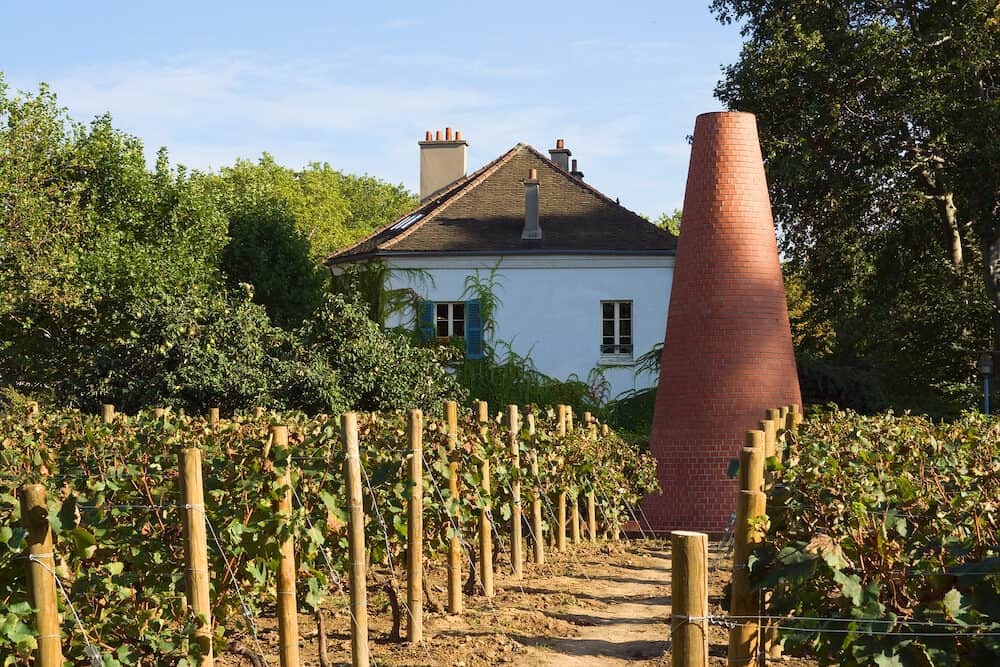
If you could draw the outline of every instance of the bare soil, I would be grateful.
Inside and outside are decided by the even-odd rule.
[[[507,556],[499,557],[494,599],[465,596],[465,612],[459,617],[431,611],[425,602],[424,643],[418,647],[387,640],[392,620],[385,594],[370,596],[370,645],[374,664],[386,667],[418,666],[483,667],[504,664],[532,667],[655,666],[670,665],[670,543],[656,539],[629,542],[571,546],[568,554],[547,553],[544,567],[525,563],[525,577],[519,582],[512,578]],[[346,597],[334,596],[325,604],[329,660],[331,665],[350,665],[350,620]],[[713,553],[710,557],[709,603],[715,614],[723,614],[720,604],[723,586],[728,582],[731,560],[727,554]],[[301,664],[307,667],[319,666],[317,625],[313,616],[299,615]],[[278,665],[276,623],[272,615],[257,620],[259,639],[268,665]],[[729,633],[724,627],[709,626],[710,665],[725,665]],[[432,597],[442,604],[446,601],[444,567],[440,564],[430,564],[429,577]],[[229,653],[218,658],[216,663],[226,667],[250,665],[251,660]],[[815,659],[785,657],[779,664],[789,667],[815,667]],[[254,648],[248,637],[239,637],[246,648]],[[401,584],[401,597],[405,602],[405,587]]]

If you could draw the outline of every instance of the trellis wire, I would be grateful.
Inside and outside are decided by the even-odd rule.
[[[214,541],[230,578],[231,585],[236,591],[240,604],[242,614],[249,624],[256,649],[259,656],[266,662],[266,658],[260,645],[256,625],[249,608],[245,601],[239,582],[237,581],[235,573],[229,564],[228,558],[204,505],[184,505],[184,509],[194,509],[202,512]]]
[[[29,554],[27,557],[28,560],[39,565],[53,577],[61,592],[65,602],[70,609],[72,613],[76,623],[84,638],[86,656],[90,660],[92,667],[103,667],[103,658],[101,653],[91,642],[84,626],[63,583],[55,571],[40,559],[44,557],[52,558],[55,554],[49,553],[47,554]]]
[[[405,600],[399,593],[401,588],[395,570],[392,557],[388,528],[376,501],[375,493],[366,470],[359,459],[359,467],[363,475],[371,497],[372,505],[375,511],[384,536],[386,547],[386,557],[388,561],[394,588],[397,592],[396,596],[400,605],[406,612],[412,622],[414,618],[412,611]],[[429,650],[425,641],[421,641],[420,644],[423,648],[429,659],[433,660]],[[422,558],[422,553],[418,557]]]
[[[333,580],[336,584],[340,593],[344,593],[343,583],[341,578],[334,569],[330,560],[325,544],[320,546],[321,553]],[[311,530],[316,530],[307,509],[302,502],[294,485],[290,485],[296,503],[303,509],[308,524]],[[357,620],[350,604],[346,607],[353,622],[357,625]],[[369,656],[370,664],[374,667],[378,667],[373,654],[369,651]]]

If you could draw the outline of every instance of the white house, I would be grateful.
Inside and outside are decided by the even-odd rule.
[[[584,180],[561,139],[547,158],[530,146],[521,143],[472,174],[466,174],[466,141],[449,129],[420,143],[421,205],[328,260],[333,270],[348,263],[379,261],[389,269],[389,289],[412,289],[419,297],[416,324],[426,338],[462,338],[468,357],[483,355],[481,303],[467,286],[468,276],[485,278],[496,268],[493,293],[501,302],[494,315],[493,345],[504,341],[519,355],[530,356],[538,370],[554,378],[587,378],[592,369],[600,368],[610,384],[610,397],[655,383],[656,377],[635,374],[635,360],[664,338],[677,238],[600,193]]]

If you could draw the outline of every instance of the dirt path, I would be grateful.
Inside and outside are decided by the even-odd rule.
[[[525,663],[544,667],[555,666],[578,667],[632,665],[650,660],[656,665],[669,649],[670,586],[670,554],[653,549],[630,548],[621,552],[590,550],[577,554],[580,567],[573,567],[574,559],[570,558],[570,575],[548,577],[545,584],[572,597],[573,601],[562,609],[550,611],[552,615],[573,625],[576,633],[570,637],[534,637],[517,639],[530,647]]]
[[[532,667],[595,667],[599,666],[662,667],[670,664],[670,588],[671,566],[668,543],[653,540],[600,545],[580,544],[565,554],[548,554],[544,568],[526,564],[524,580],[516,582],[509,575],[509,564],[503,557],[497,563],[497,594],[495,598],[467,597],[465,612],[460,616],[431,612],[425,613],[425,642],[418,647],[388,641],[389,618],[384,597],[375,594],[370,600],[371,652],[378,667],[495,667],[499,664]],[[350,665],[349,619],[344,598],[333,598],[327,603],[329,657],[332,665]],[[721,592],[729,576],[729,555],[713,553],[710,558],[709,602],[711,612],[721,614]],[[316,625],[311,617],[300,615],[303,667],[319,666]],[[726,629],[711,625],[709,629],[710,666],[725,665],[728,636]],[[276,654],[277,638],[273,616],[267,616],[258,620],[268,665],[278,665]],[[444,599],[444,569],[439,566],[430,568],[431,595],[439,601]],[[228,667],[251,664],[245,659],[226,654],[216,663]],[[815,667],[815,660],[784,659],[781,667]]]

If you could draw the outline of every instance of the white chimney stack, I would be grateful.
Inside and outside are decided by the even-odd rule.
[[[570,150],[565,147],[565,143],[563,139],[557,139],[556,148],[549,150],[551,160],[566,172],[570,172],[570,164],[569,159],[572,154]]]
[[[525,189],[525,223],[521,238],[524,239],[542,239],[542,232],[540,226],[538,188],[539,183],[537,175],[537,169],[530,169],[528,178],[524,181]]]
[[[467,142],[462,139],[461,132],[452,133],[452,128],[445,128],[444,137],[439,129],[433,139],[430,131],[426,131],[425,140],[418,143],[420,147],[420,200],[424,200],[467,175]]]

